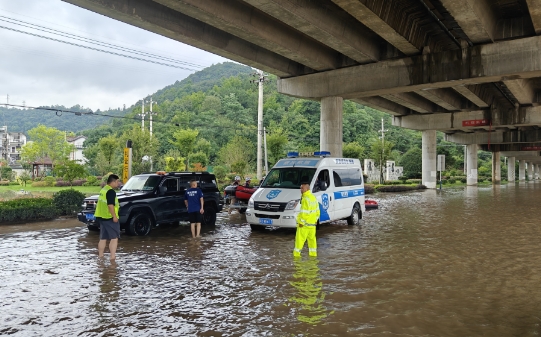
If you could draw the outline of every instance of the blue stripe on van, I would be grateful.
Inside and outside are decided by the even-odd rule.
[[[360,189],[350,190],[340,191],[334,192],[334,195],[335,199],[343,199],[348,198],[361,196],[365,195],[365,193],[364,188]]]

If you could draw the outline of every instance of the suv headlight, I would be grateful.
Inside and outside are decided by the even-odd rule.
[[[248,204],[248,208],[253,208],[254,206],[254,202],[253,198],[250,198]]]
[[[294,210],[298,204],[300,200],[301,199],[295,199],[297,200],[293,200],[289,201],[285,208],[285,210]]]

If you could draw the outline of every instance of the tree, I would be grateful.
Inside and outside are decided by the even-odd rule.
[[[352,158],[361,159],[363,156],[365,150],[363,146],[362,146],[357,142],[352,142],[344,145],[343,150],[343,157],[348,158]]]
[[[26,187],[26,185],[27,181],[31,180],[31,177],[28,171],[24,170],[17,178],[17,180],[22,187]]]
[[[371,144],[370,157],[374,159],[377,162],[379,162],[380,172],[380,183],[384,182],[383,170],[386,165],[386,161],[389,160],[394,145],[390,142],[385,142],[383,145],[382,140],[374,139]]]
[[[10,167],[9,166],[7,161],[3,159],[0,159],[0,180],[11,180],[12,176],[12,168]]]
[[[31,141],[22,147],[21,154],[22,159],[27,161],[34,162],[39,159],[42,159],[46,157],[49,157],[54,167],[59,161],[68,160],[70,152],[74,150],[74,146],[66,141],[66,134],[63,132],[55,128],[45,126],[41,124],[27,132]]]
[[[130,130],[123,132],[117,145],[119,149],[123,149],[127,141],[128,140],[132,140],[132,175],[136,175],[141,173],[150,171],[150,161],[146,160],[143,160],[145,156],[152,158],[157,158],[158,141],[155,137],[151,138],[149,132],[141,130],[140,126],[134,125]]]
[[[183,130],[179,130],[173,133],[174,141],[171,141],[171,143],[176,146],[181,155],[186,158],[185,169],[186,170],[188,169],[189,161],[189,156],[193,151],[195,147],[197,135],[200,133],[196,130],[187,129]]]
[[[239,136],[235,136],[229,143],[220,150],[219,154],[219,158],[220,162],[231,167],[234,172],[233,165],[239,166],[242,161],[246,167],[254,161],[255,157],[255,150],[256,146],[251,141],[246,138]]]
[[[404,171],[403,175],[409,178],[417,178],[422,175],[422,152],[420,148],[414,147],[407,151],[401,158],[400,165],[403,166]]]
[[[86,171],[83,165],[78,164],[74,161],[70,160],[63,162],[56,165],[53,170],[56,175],[62,177],[64,181],[68,181],[71,187],[73,182],[76,178],[81,178],[86,176]]]
[[[272,130],[267,136],[267,146],[269,165],[274,165],[279,159],[283,158],[284,154],[285,148],[288,142],[288,138],[287,137],[281,128],[277,128]]]
[[[189,160],[192,170],[194,170],[196,164],[199,164],[201,168],[205,168],[208,164],[208,158],[206,154],[202,152],[197,152],[189,155]]]

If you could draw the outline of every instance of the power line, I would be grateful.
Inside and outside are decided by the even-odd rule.
[[[68,26],[60,24],[57,22],[52,22],[38,18],[11,11],[1,8],[0,7],[0,11],[10,13],[19,16],[34,20],[43,22],[43,23],[61,27],[68,29],[70,31],[78,31],[87,35],[93,35],[102,39],[113,41],[116,43],[120,43],[125,45],[129,45],[140,48],[145,48],[144,46],[136,45],[132,43],[124,41],[120,41],[110,37],[111,36],[102,36],[96,35],[87,31],[76,28],[72,26]],[[166,53],[162,49],[161,54]],[[169,53],[169,55],[175,55],[170,53]]]
[[[4,26],[0,26],[0,28],[9,30],[24,34],[42,38],[62,43],[87,49],[101,52],[123,57],[137,60],[156,64],[171,67],[189,71],[194,71],[197,69],[192,69],[184,67],[174,65],[161,62],[154,61],[133,56],[118,53],[97,48],[82,45],[49,37],[41,35],[23,31],[8,27]]]
[[[180,64],[191,67],[198,68],[206,68],[204,66],[184,61],[174,59],[150,53],[120,46],[105,42],[65,32],[23,21],[0,15],[0,20],[8,23],[52,34],[76,40],[83,42],[90,43],[104,47],[131,53],[164,61]]]
[[[88,116],[101,117],[123,119],[129,120],[140,121],[140,117],[118,116],[107,114],[99,113],[95,113],[91,111],[85,112],[77,111],[73,111],[65,109],[54,108],[26,106],[14,104],[6,104],[0,104],[7,107],[22,108],[37,110],[41,110],[55,112],[56,116],[60,117],[63,116],[63,113],[70,113],[77,116],[81,116],[83,115]],[[223,129],[223,126],[209,126],[208,124],[204,124],[200,125],[187,123],[186,126],[196,128],[200,127],[213,128],[218,128]],[[159,123],[169,125],[181,126],[180,123],[175,123],[168,121],[153,120],[154,123]],[[236,131],[246,131],[246,128],[243,129],[239,128],[228,128]],[[245,127],[250,128],[250,126],[248,125]]]

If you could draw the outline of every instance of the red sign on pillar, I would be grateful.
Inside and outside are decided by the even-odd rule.
[[[462,126],[465,127],[485,126],[486,126],[490,125],[490,121],[487,119],[479,119],[477,120],[466,120],[462,121]]]

